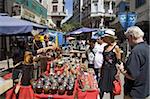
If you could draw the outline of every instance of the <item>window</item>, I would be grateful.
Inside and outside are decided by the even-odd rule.
[[[61,23],[61,21],[57,21],[56,24],[57,27],[60,27]]]
[[[57,5],[54,5],[53,8],[53,12],[57,12]]]
[[[93,0],[93,4],[94,3],[98,2],[98,0]]]
[[[58,0],[53,0],[52,3],[58,3]]]
[[[42,0],[39,0],[40,3],[42,3]]]
[[[136,0],[135,3],[135,7],[137,8],[141,6],[146,3],[146,0]]]
[[[63,4],[65,4],[65,0],[63,0]]]
[[[98,12],[98,4],[96,2],[94,5],[94,12]]]
[[[63,12],[65,12],[65,7],[63,5]]]

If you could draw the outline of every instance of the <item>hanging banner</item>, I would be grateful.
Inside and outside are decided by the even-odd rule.
[[[125,31],[128,27],[134,26],[136,22],[137,18],[137,14],[134,12],[120,12],[118,15],[119,20],[121,24]]]
[[[128,23],[127,21],[128,25],[127,27],[134,26],[136,22],[137,18],[137,14],[133,12],[128,12]]]
[[[122,26],[126,31],[127,28],[127,24],[126,26],[127,22],[127,13],[125,12],[120,12],[118,16],[120,22]]]

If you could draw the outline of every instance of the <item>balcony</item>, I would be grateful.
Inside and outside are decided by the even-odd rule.
[[[52,3],[58,3],[58,0],[53,0]]]
[[[49,14],[51,15],[49,16],[55,16],[66,17],[66,13],[64,12],[53,12]]]

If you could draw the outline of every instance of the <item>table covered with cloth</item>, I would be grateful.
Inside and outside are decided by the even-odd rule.
[[[67,93],[66,91],[64,95],[60,95],[56,94],[55,95],[47,94],[41,93],[43,94],[34,94],[34,99],[44,99],[42,98],[46,99],[50,98],[55,99],[75,99],[77,92],[77,79],[75,82],[74,92],[73,90],[73,95],[67,95]]]

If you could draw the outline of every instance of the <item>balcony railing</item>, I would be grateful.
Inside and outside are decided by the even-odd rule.
[[[52,3],[58,3],[58,0],[53,0]]]
[[[49,14],[52,16],[60,16],[65,17],[66,15],[66,13],[64,12],[53,12]]]

